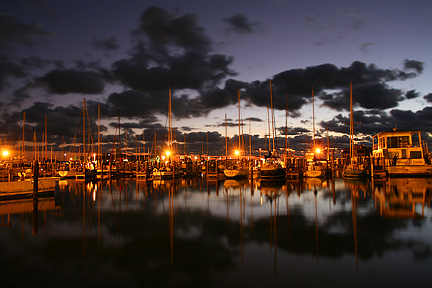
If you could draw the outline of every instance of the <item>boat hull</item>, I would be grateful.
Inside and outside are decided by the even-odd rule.
[[[325,176],[325,171],[323,170],[309,170],[305,171],[305,177],[310,178],[326,177]]]
[[[0,182],[0,198],[14,198],[27,197],[33,195],[34,183],[30,178],[29,180],[22,181],[4,182]],[[50,193],[54,192],[57,181],[57,178],[53,178],[47,177],[49,178],[38,178],[38,195],[46,193]]]
[[[285,180],[286,178],[286,173],[285,169],[281,168],[272,168],[262,167],[260,170],[260,180],[263,181],[278,181]]]
[[[247,178],[249,174],[249,170],[247,169],[225,169],[224,172],[225,177],[231,179],[242,179]]]
[[[343,178],[356,179],[363,178],[367,178],[369,175],[366,170],[358,169],[347,169],[343,171]]]
[[[387,167],[387,170],[390,177],[407,176],[432,176],[432,165],[399,165],[395,166],[391,166]]]

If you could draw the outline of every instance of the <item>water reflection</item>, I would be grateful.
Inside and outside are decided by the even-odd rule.
[[[374,186],[376,205],[379,206],[380,215],[384,217],[399,217],[403,218],[407,217],[409,218],[424,217],[425,204],[428,203],[430,207],[430,199],[432,188],[432,183],[431,179],[419,178],[392,178],[387,181]],[[417,208],[419,205],[421,208],[421,213]]]
[[[432,237],[430,199],[432,184],[430,179],[389,179],[385,181],[361,181],[337,179],[308,179],[302,182],[263,183],[248,180],[210,181],[199,178],[147,182],[123,178],[115,181],[91,182],[61,181],[52,199],[38,199],[38,226],[45,232],[34,235],[26,232],[33,228],[31,207],[15,213],[1,205],[0,211],[3,220],[0,232],[0,253],[6,261],[22,259],[27,263],[41,262],[33,267],[34,271],[53,274],[52,280],[74,283],[86,279],[90,285],[124,285],[141,286],[145,283],[155,286],[221,286],[240,282],[254,286],[262,281],[268,284],[288,284],[309,287],[324,283],[330,268],[339,272],[333,281],[336,286],[384,285],[420,283],[419,271],[425,271],[432,263],[431,251]],[[403,270],[414,282],[393,280],[385,275],[393,275],[395,271]],[[13,269],[4,269],[4,273],[19,274]],[[373,274],[379,266],[382,277]],[[21,270],[29,266],[22,264]],[[17,281],[23,285],[25,279]]]

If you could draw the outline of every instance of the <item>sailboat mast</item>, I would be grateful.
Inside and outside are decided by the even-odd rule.
[[[253,155],[251,155],[252,153],[252,149],[251,134],[251,119],[249,116],[249,147],[250,157]]]
[[[287,125],[288,109],[288,103],[287,98],[288,100],[288,95],[286,92],[285,96],[286,100],[286,110],[285,117],[286,115],[285,120],[285,152],[284,154],[286,158],[287,156],[288,145],[287,138]]]
[[[352,82],[350,82],[350,160],[353,156],[353,136],[354,132],[353,123],[353,115],[352,98]]]
[[[269,109],[267,106],[268,118],[268,134],[269,132],[268,137],[269,137],[268,140],[268,150],[270,154],[271,148],[271,139],[270,134],[271,136],[270,125],[270,118]]]
[[[86,107],[85,98],[83,98],[83,154],[85,158],[86,149],[85,144],[86,143],[85,140],[85,113]]]
[[[315,147],[315,124],[314,109],[314,91],[312,86],[312,96],[313,112],[313,147]]]
[[[241,126],[241,122],[240,118],[241,120],[240,109],[240,90],[238,90],[238,114],[239,120],[238,118],[239,123],[239,127],[238,125],[239,131],[239,135],[238,133],[239,140],[238,149],[241,150],[241,137],[240,139],[241,132],[240,128]]]
[[[275,145],[274,132],[274,114],[273,105],[272,88],[272,83],[270,78],[270,92],[271,104],[271,108],[272,124],[272,134],[271,138],[272,136],[273,145],[273,149],[275,149]],[[269,136],[270,138],[270,135]]]
[[[46,161],[48,157],[47,156],[47,116],[45,113],[45,135],[44,139],[45,141],[44,140],[45,144],[44,142],[45,148],[45,159]]]
[[[226,158],[227,160],[228,152],[228,144],[227,129],[227,117],[225,112],[225,138]]]
[[[168,121],[169,128],[168,133],[168,149],[171,150],[172,150],[172,147],[171,147],[173,139],[172,130],[172,114],[171,97],[171,89],[169,86],[169,98]]]
[[[101,149],[100,128],[100,105],[98,105],[98,153],[99,157],[101,157],[102,160]]]
[[[25,112],[23,112],[23,124],[22,139],[22,153],[24,159],[25,156]]]

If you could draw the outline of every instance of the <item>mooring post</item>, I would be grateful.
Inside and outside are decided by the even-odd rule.
[[[33,229],[33,235],[37,235],[38,233],[38,177],[39,169],[38,162],[36,159],[34,162],[33,181]]]
[[[33,180],[33,196],[36,196],[38,192],[38,179],[39,167],[38,162],[36,159],[34,162]]]

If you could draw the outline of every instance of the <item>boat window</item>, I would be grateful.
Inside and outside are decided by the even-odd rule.
[[[408,147],[410,143],[409,142],[409,136],[403,136],[399,137],[399,143],[401,147]]]
[[[379,139],[379,148],[384,149],[385,147],[385,141],[384,143],[385,139],[384,137],[383,137]]]
[[[388,137],[387,140],[387,147],[390,148],[398,148],[398,139],[399,141],[398,137]]]
[[[408,158],[407,157],[407,153],[406,149],[403,149],[401,150],[402,154],[401,158],[404,159]]]
[[[421,151],[411,151],[410,154],[410,158],[413,159],[420,159],[422,158],[422,154]]]

